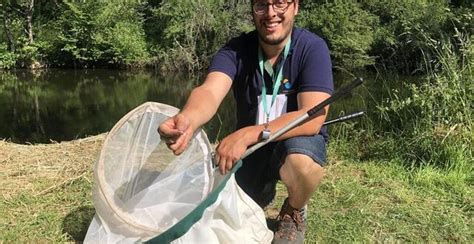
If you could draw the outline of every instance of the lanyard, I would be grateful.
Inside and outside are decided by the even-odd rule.
[[[271,103],[270,108],[267,107],[266,92],[266,87],[264,75],[264,68],[265,62],[263,56],[263,52],[261,47],[259,47],[258,53],[260,72],[261,70],[262,84],[262,90],[261,97],[264,111],[266,115],[266,125],[269,121],[270,109],[273,105],[276,99],[276,96],[278,92],[283,75],[283,69],[286,59],[288,56],[291,43],[291,37],[285,46],[283,55],[283,59],[279,62],[278,67],[279,65],[278,72],[275,74],[273,71],[270,75],[272,76],[273,86],[273,90]]]

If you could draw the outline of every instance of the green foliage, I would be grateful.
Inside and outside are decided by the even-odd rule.
[[[380,1],[370,0],[361,1],[363,8],[376,15],[379,16],[380,22],[378,29],[375,33],[375,40],[369,54],[377,57],[377,63],[382,65],[387,69],[394,69],[407,74],[419,71],[427,72],[422,68],[425,62],[424,58],[434,60],[436,56],[432,47],[426,43],[426,40],[439,40],[445,38],[453,33],[452,25],[449,25],[453,16],[447,2],[443,0],[429,1],[425,0],[419,1],[400,1],[386,0]]]
[[[407,74],[418,72],[427,73],[428,71],[424,69],[425,59],[435,62],[437,57],[436,52],[426,40],[436,41],[448,37],[452,37],[457,29],[463,32],[474,33],[472,7],[462,3],[449,5],[448,1],[439,0],[433,1],[404,1],[382,0],[344,1],[333,0],[329,1],[318,0],[309,2],[305,0],[302,4],[298,23],[320,35],[327,40],[331,48],[334,65],[351,70],[369,65],[374,63],[386,70],[394,70]],[[450,40],[456,43],[456,38]]]
[[[12,36],[14,49],[8,50],[15,54],[16,64],[24,67],[36,62],[50,66],[69,66],[80,67],[103,66],[133,66],[152,65],[168,70],[184,70],[195,71],[204,69],[217,49],[232,37],[254,29],[251,17],[249,1],[200,0],[196,1],[127,0],[101,1],[93,2],[89,1],[71,0],[56,2],[37,0],[34,5],[33,18],[34,41],[32,43],[26,33],[27,22],[24,13],[31,1],[8,1],[0,7],[0,18],[5,24],[0,27],[0,43],[7,46],[7,34]],[[426,43],[427,39],[434,41],[453,36],[457,31],[474,34],[473,6],[465,1],[424,0],[420,1],[366,0],[360,1],[316,0],[301,2],[297,24],[315,32],[325,39],[330,45],[334,66],[343,69],[351,70],[363,68],[374,64],[387,70],[394,70],[408,74],[419,72],[426,73],[425,66],[426,61],[436,62],[436,50]],[[450,38],[453,44],[458,45],[455,38]]]
[[[174,70],[186,70],[190,71],[205,68],[214,52],[230,38],[243,31],[249,29],[248,21],[242,20],[243,12],[248,12],[249,8],[244,8],[240,5],[233,5],[221,0],[177,1],[177,0],[163,2],[160,7],[154,10],[154,17],[156,18],[157,28],[161,30],[158,36],[157,46],[157,60],[161,65]]]
[[[143,25],[144,20],[141,12],[144,5],[141,1],[126,1],[118,0],[110,2],[97,2],[68,0],[57,4],[37,3],[35,9],[34,42],[30,43],[23,33],[24,19],[20,16],[12,16],[8,28],[16,40],[17,63],[25,63],[38,62],[52,66],[65,66],[84,67],[111,64],[115,66],[130,65],[140,65],[147,62],[149,58]]]
[[[469,36],[459,33],[458,43],[463,46],[457,50],[449,41],[430,43],[430,39],[426,40],[427,45],[434,45],[430,48],[436,51],[435,62],[431,61],[426,63],[426,70],[429,70],[429,75],[417,78],[415,82],[411,81],[406,81],[388,85],[387,90],[380,84],[377,93],[367,100],[370,113],[363,126],[349,131],[352,137],[336,135],[336,140],[348,141],[358,145],[353,156],[365,159],[378,159],[391,160],[396,159],[409,167],[427,165],[443,169],[459,169],[472,171],[473,151],[473,115],[474,85],[472,81],[474,77],[473,68],[473,45]]]
[[[377,26],[378,20],[377,16],[373,15],[362,8],[360,4],[355,1],[327,1],[323,4],[306,4],[300,14],[298,21],[299,25],[305,27],[326,39],[330,47],[333,64],[338,67],[351,70],[373,64],[374,60],[368,54],[375,37],[375,29]]]
[[[149,55],[145,38],[145,33],[142,27],[143,21],[143,15],[139,12],[144,5],[137,1],[125,1],[122,0],[110,2],[102,7],[95,19],[94,24],[98,29],[93,35],[93,39],[98,49],[104,55],[99,58],[116,63],[123,64],[141,64],[148,61]]]
[[[57,21],[58,39],[56,43],[58,45],[55,50],[59,52],[57,56],[61,60],[54,60],[60,64],[58,65],[65,64],[74,63],[74,67],[78,63],[86,62],[91,60],[95,60],[100,54],[94,52],[92,35],[95,31],[92,18],[97,11],[100,5],[92,2],[80,4],[72,1],[63,1],[64,5],[61,6],[62,14]]]
[[[14,67],[16,60],[17,59],[15,54],[11,52],[8,51],[6,46],[0,43],[0,69],[6,69]]]

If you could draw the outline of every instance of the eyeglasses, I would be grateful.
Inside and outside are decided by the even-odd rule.
[[[253,9],[254,13],[258,15],[263,15],[268,9],[269,4],[273,7],[273,11],[277,13],[277,14],[281,14],[285,13],[288,9],[289,5],[293,3],[293,0],[289,1],[290,0],[277,0],[272,3],[262,2],[264,1],[258,1],[253,4]]]

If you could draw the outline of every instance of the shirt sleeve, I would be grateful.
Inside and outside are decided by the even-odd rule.
[[[301,70],[299,75],[300,83],[298,90],[298,92],[313,91],[318,91],[332,94],[334,90],[332,68],[329,50],[324,40],[318,37],[313,38],[304,45],[304,49],[300,63]]]
[[[211,62],[209,67],[208,72],[221,72],[226,74],[234,81],[236,77],[238,69],[238,62],[237,58],[238,48],[238,40],[234,39],[230,41],[215,54]]]

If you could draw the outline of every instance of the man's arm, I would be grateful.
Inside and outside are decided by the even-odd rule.
[[[323,92],[302,92],[297,95],[298,103],[298,110],[284,114],[278,118],[273,121],[269,122],[269,129],[273,132],[275,132],[294,120],[304,114],[309,110],[329,97],[330,97],[330,94]],[[311,136],[319,133],[322,126],[326,119],[327,114],[330,106],[326,106],[323,110],[318,113],[314,118],[295,128],[289,131],[276,139],[276,141],[282,140],[293,137],[300,136]]]
[[[180,113],[190,119],[191,124],[195,129],[200,127],[209,121],[214,115],[219,107],[219,106],[231,88],[232,81],[228,75],[220,72],[210,72],[207,76],[203,84],[192,91],[183,109]]]
[[[207,76],[203,84],[192,91],[182,111],[172,118],[164,122],[159,128],[159,132],[163,139],[165,139],[170,149],[177,155],[181,154],[185,149],[195,130],[207,122],[213,117],[222,101],[232,86],[232,79],[227,75],[220,72],[210,72]]]
[[[245,127],[231,134],[222,140],[217,149],[217,161],[219,164],[220,169],[223,174],[230,170],[233,165],[243,154],[248,147],[258,142],[260,138],[260,134],[265,127],[262,125],[255,125],[251,126]],[[297,95],[298,103],[298,110],[284,114],[278,118],[270,122],[268,128],[273,132],[274,132],[282,128],[330,96],[330,94],[323,92],[302,92]],[[318,134],[326,118],[329,107],[329,105],[317,115],[317,116],[303,124],[289,131],[276,139],[276,141],[298,136],[313,135]]]

